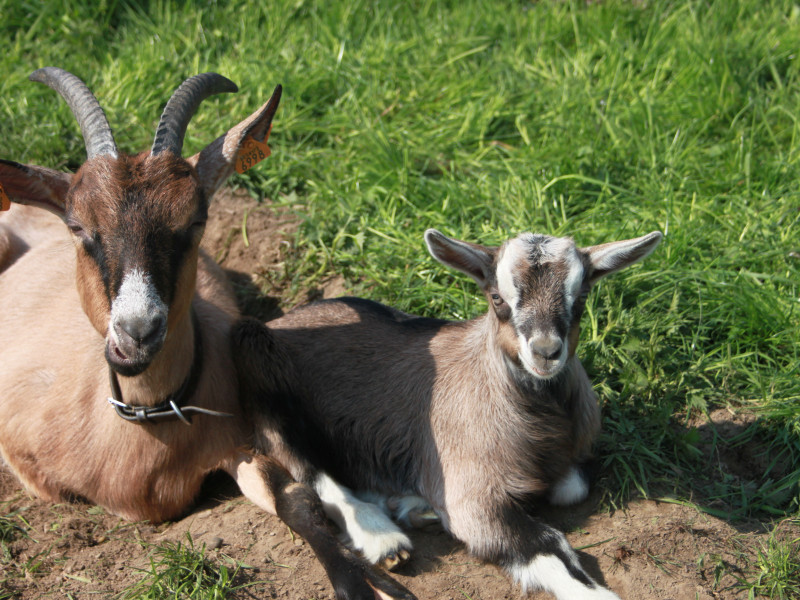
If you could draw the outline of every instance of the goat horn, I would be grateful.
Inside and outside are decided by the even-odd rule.
[[[117,149],[112,132],[105,114],[98,101],[83,81],[74,75],[62,69],[55,67],[45,67],[35,71],[29,76],[30,80],[45,84],[60,94],[67,103],[79,123],[84,140],[88,158],[104,155],[108,155],[113,158],[117,158]]]
[[[238,91],[238,87],[230,80],[216,73],[204,73],[192,77],[184,81],[175,91],[165,107],[159,122],[151,152],[153,156],[165,151],[170,151],[177,156],[181,156],[182,148],[187,125],[201,102],[208,96],[221,93]]]

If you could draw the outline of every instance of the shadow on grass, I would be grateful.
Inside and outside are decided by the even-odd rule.
[[[797,510],[800,497],[800,448],[788,433],[751,412],[719,408],[681,425],[672,420],[663,425],[660,436],[647,429],[658,426],[649,420],[618,414],[619,420],[607,418],[597,458],[604,464],[602,487],[606,488],[612,507],[624,509],[629,502],[641,497],[692,506],[709,515],[723,519],[742,533],[767,530],[772,521],[786,516]]]
[[[239,308],[243,316],[252,316],[262,321],[266,321],[277,318],[283,314],[280,304],[280,297],[264,295],[248,274],[232,270],[225,270],[226,275],[233,285],[238,302]]]

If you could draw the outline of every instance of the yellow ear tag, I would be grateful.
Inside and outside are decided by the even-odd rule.
[[[0,183],[0,211],[6,211],[10,209],[11,203],[2,186]]]
[[[243,173],[263,160],[271,155],[271,150],[267,144],[272,127],[272,124],[261,143],[249,135],[243,141],[241,145],[236,159],[235,168],[238,173]]]

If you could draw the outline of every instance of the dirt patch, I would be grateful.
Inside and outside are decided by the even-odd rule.
[[[226,271],[236,287],[243,313],[267,320],[282,315],[282,308],[324,298],[338,297],[347,293],[345,282],[340,276],[335,275],[322,280],[314,289],[302,290],[287,298],[291,277],[286,271],[293,251],[292,240],[301,222],[300,207],[281,207],[276,209],[267,201],[260,202],[254,199],[244,190],[223,189],[216,195],[210,209],[202,246]]]
[[[85,598],[110,597],[134,585],[141,577],[154,546],[169,541],[186,543],[189,532],[195,547],[215,547],[206,553],[220,564],[230,564],[226,556],[246,564],[237,574],[238,583],[255,583],[238,594],[240,598],[330,599],[334,596],[326,575],[306,544],[277,519],[262,512],[245,500],[226,477],[212,477],[195,509],[180,521],[156,525],[126,522],[94,506],[79,503],[53,505],[28,497],[14,477],[0,468],[0,512],[20,528],[0,545],[0,598]],[[598,513],[596,496],[579,506],[566,510],[546,509],[544,518],[567,531],[569,540],[580,552],[585,567],[627,600],[739,599],[747,596],[735,587],[736,579],[749,565],[766,534],[759,522],[731,524],[677,504],[637,501],[612,514]],[[267,318],[280,312],[282,294],[286,288],[285,265],[300,220],[292,212],[256,202],[243,192],[224,191],[213,202],[203,246],[230,272],[245,301],[245,312]],[[520,593],[500,568],[477,561],[443,531],[411,532],[415,547],[413,558],[395,577],[421,599],[450,600],[498,600],[520,598]],[[754,448],[738,446],[720,456],[730,473],[752,473]],[[730,430],[731,435],[749,424],[740,416],[721,412],[711,415],[718,435]],[[334,278],[318,290],[311,290],[306,296],[327,297],[346,292],[342,279]]]
[[[308,547],[278,519],[262,512],[238,494],[233,484],[218,477],[206,489],[202,502],[182,520],[165,524],[129,523],[87,504],[50,504],[28,497],[9,473],[0,471],[1,514],[14,514],[26,532],[7,545],[7,555],[0,564],[2,589],[23,600],[48,597],[73,598],[108,597],[134,585],[141,577],[141,569],[147,569],[152,546],[168,541],[186,543],[189,532],[196,548],[220,546],[206,554],[221,564],[231,565],[228,556],[247,565],[238,575],[239,583],[256,583],[237,595],[242,598],[330,599],[334,597],[325,574]],[[747,595],[735,588],[736,578],[747,567],[763,534],[743,534],[727,523],[685,506],[640,500],[613,514],[590,514],[595,506],[591,501],[574,510],[550,516],[549,520],[557,525],[574,524],[567,538],[580,552],[584,567],[627,600],[738,599]],[[411,532],[415,547],[413,560],[394,576],[421,599],[442,600],[492,600],[520,598],[520,593],[501,569],[468,556],[463,547],[441,530]],[[543,593],[531,598],[548,598]]]

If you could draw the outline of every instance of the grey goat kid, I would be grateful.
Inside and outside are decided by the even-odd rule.
[[[262,142],[268,133],[281,93],[280,85],[267,103],[193,157],[182,159],[182,146],[187,124],[204,97],[238,89],[230,80],[212,72],[188,78],[167,102],[151,149],[133,156],[119,152],[102,108],[83,81],[61,69],[46,67],[30,77],[56,90],[68,103],[80,125],[89,157],[75,174],[0,160],[0,183],[14,204],[0,221],[0,455],[29,491],[52,502],[82,497],[128,519],[162,521],[180,516],[191,507],[207,474],[216,470],[228,471],[251,502],[280,517],[310,543],[331,578],[338,598],[410,598],[410,594],[338,542],[328,527],[317,494],[294,480],[275,458],[253,445],[252,420],[239,403],[237,375],[230,351],[230,330],[239,315],[233,291],[222,270],[199,248],[212,196],[233,171],[244,142]]]
[[[256,429],[272,440],[290,439],[303,454],[271,446],[294,476],[316,487],[328,511],[372,561],[386,555],[406,557],[410,544],[391,521],[376,516],[378,509],[332,483],[332,477],[364,496],[383,498],[401,524],[424,521],[426,508],[432,507],[446,529],[479,557],[503,565],[524,589],[544,589],[561,600],[618,598],[587,575],[563,534],[526,510],[526,500],[543,494],[559,505],[584,500],[589,488],[578,466],[588,455],[600,423],[599,408],[589,380],[575,352],[587,294],[596,281],[649,255],[662,239],[659,231],[638,238],[579,249],[571,239],[524,233],[498,247],[486,247],[453,239],[429,229],[424,238],[435,259],[474,278],[491,304],[488,313],[470,321],[456,322],[411,316],[375,302],[349,297],[304,306],[266,325],[245,319],[234,330],[235,353],[241,370],[243,399],[260,419]],[[392,541],[391,532],[397,532],[395,547],[366,548],[362,540]],[[275,417],[280,414],[293,428],[288,432]]]

